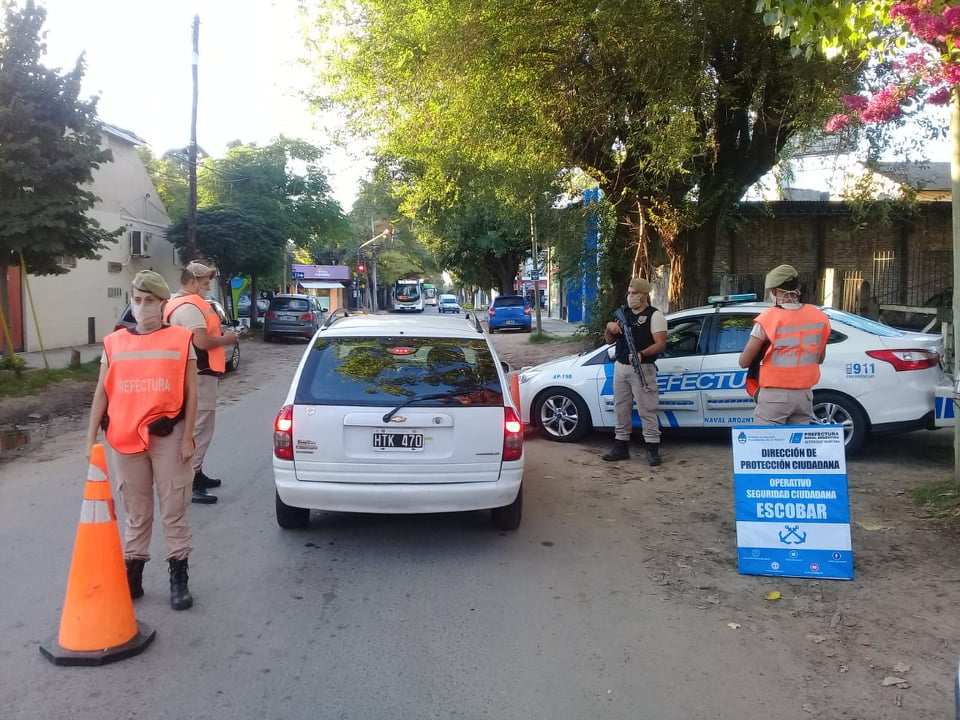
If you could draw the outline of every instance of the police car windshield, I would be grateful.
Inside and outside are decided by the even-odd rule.
[[[897,329],[867,318],[831,308],[824,308],[824,312],[832,322],[839,322],[867,333],[882,337],[903,337],[905,333]]]
[[[495,362],[483,340],[447,338],[423,338],[319,337],[310,351],[297,390],[295,403],[303,405],[350,405],[394,408],[416,398],[417,403],[426,406],[464,405],[477,406],[503,406],[503,394]]]

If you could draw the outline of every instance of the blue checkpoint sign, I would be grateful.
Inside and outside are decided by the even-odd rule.
[[[734,474],[734,492],[739,572],[743,574],[851,580],[854,574],[843,428],[838,425],[809,425],[805,426],[733,426],[732,431]]]

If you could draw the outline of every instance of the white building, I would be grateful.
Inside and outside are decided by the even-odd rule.
[[[170,221],[138,153],[144,141],[129,131],[102,124],[102,145],[112,151],[113,162],[103,164],[94,174],[91,191],[100,199],[89,213],[107,230],[122,229],[124,233],[95,260],[63,258],[62,263],[70,272],[55,276],[28,276],[45,348],[51,349],[99,342],[114,329],[116,321],[126,305],[132,279],[139,270],[151,269],[163,275],[174,291],[179,285],[180,268],[173,247],[164,237]],[[22,317],[13,319],[14,324],[20,323],[25,351],[37,351],[40,347],[25,288],[22,288]]]

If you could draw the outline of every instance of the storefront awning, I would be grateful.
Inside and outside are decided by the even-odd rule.
[[[300,280],[297,284],[306,289],[343,289],[343,284],[338,282],[314,280]]]

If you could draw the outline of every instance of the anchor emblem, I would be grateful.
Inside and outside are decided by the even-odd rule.
[[[786,524],[785,528],[786,532],[780,531],[778,535],[781,542],[788,545],[793,544],[797,545],[802,544],[806,541],[807,533],[799,531],[799,525],[790,526]],[[790,538],[794,538],[793,542]]]

